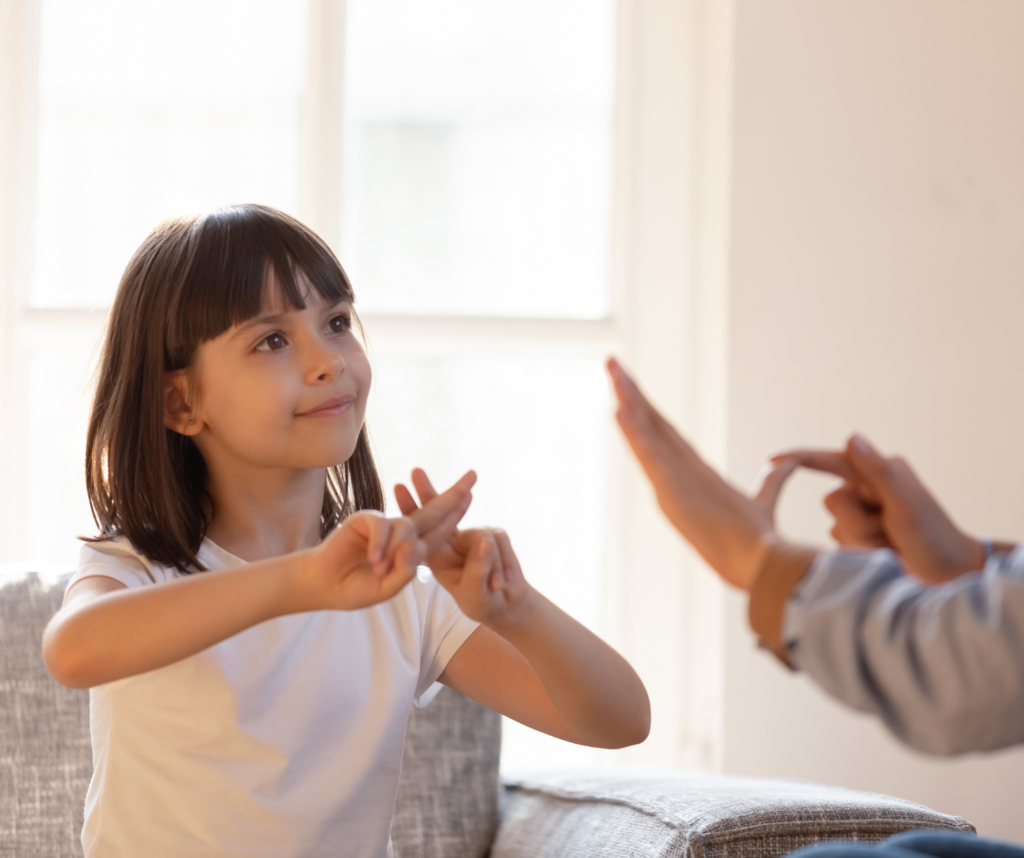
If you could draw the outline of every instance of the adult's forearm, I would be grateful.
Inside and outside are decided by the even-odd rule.
[[[1024,742],[1024,643],[1017,631],[1024,626],[1024,552],[993,558],[983,573],[968,574],[942,585],[926,586],[905,575],[897,557],[890,551],[823,553],[797,588],[787,606],[783,635],[790,660],[831,694],[854,708],[877,714],[900,740],[927,753],[947,754],[994,749]]]
[[[299,609],[290,602],[289,574],[293,565],[302,561],[298,554],[242,567],[204,572],[155,586],[117,590],[87,601],[72,602],[55,615],[44,633],[43,652],[48,667],[56,679],[69,687],[87,688],[150,671],[180,661],[261,622]]]
[[[505,623],[493,629],[513,645],[528,661],[556,708],[577,733],[576,741],[597,747],[617,748],[639,743],[647,737],[650,727],[650,703],[645,687],[636,672],[619,653],[539,593],[534,593],[531,606],[525,617],[514,623]]]

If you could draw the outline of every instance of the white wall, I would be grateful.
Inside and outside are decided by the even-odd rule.
[[[1024,2],[1008,0],[736,0],[727,459],[734,479],[749,485],[769,449],[798,444],[836,445],[853,429],[863,430],[886,450],[906,453],[960,522],[980,534],[1019,538],[1024,530]],[[949,760],[929,760],[901,748],[874,722],[841,709],[801,677],[789,674],[752,647],[740,597],[729,601],[725,631],[724,768],[729,773],[797,777],[898,795],[967,817],[984,833],[1024,841],[1024,750]],[[806,478],[793,486],[783,508],[782,525],[793,536],[825,541],[827,520],[817,505],[824,481]]]

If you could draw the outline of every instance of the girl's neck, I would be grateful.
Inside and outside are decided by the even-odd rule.
[[[320,520],[327,472],[322,469],[283,469],[243,473],[220,474],[210,470],[207,487],[213,502],[213,518],[206,535],[209,539],[228,552],[246,561],[255,562],[313,546],[320,541]]]

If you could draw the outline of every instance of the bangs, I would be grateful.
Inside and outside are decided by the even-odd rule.
[[[188,253],[179,284],[172,296],[165,342],[165,371],[182,370],[191,364],[199,345],[260,314],[266,286],[275,279],[280,297],[289,309],[305,309],[308,292],[298,280],[301,273],[326,304],[355,300],[348,277],[328,245],[301,222],[272,208],[251,204],[222,209],[196,218],[187,232]]]

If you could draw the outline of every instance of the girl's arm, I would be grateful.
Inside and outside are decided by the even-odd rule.
[[[353,515],[315,548],[240,567],[199,573],[159,585],[130,589],[108,577],[83,578],[69,589],[64,605],[50,622],[43,636],[43,656],[52,675],[68,687],[87,688],[163,667],[199,652],[261,622],[288,614],[318,610],[354,610],[389,599],[412,579],[417,566],[430,551],[449,536],[469,506],[474,475],[468,474],[420,515],[391,520],[370,511]]]
[[[643,742],[650,730],[650,703],[643,683],[623,656],[527,584],[506,532],[481,530],[460,532],[427,558],[439,582],[452,594],[463,613],[482,624],[453,655],[439,681],[494,710],[535,729],[574,743],[614,749]],[[433,491],[422,472],[413,473],[420,498],[429,503]],[[409,491],[401,486],[396,492],[401,509],[409,514],[416,506]]]
[[[475,541],[461,570],[449,570],[437,576],[467,615],[483,624],[451,658],[439,680],[477,701],[532,728],[574,743],[605,748],[618,748],[643,742],[650,730],[650,705],[645,687],[628,662],[611,647],[531,587],[524,577],[504,531],[465,533]]]

